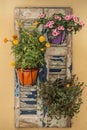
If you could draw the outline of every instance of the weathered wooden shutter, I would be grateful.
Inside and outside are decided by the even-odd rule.
[[[47,116],[45,112],[45,110],[40,110],[40,106],[42,105],[41,99],[39,99],[38,94],[38,86],[36,85],[31,86],[27,87],[20,85],[17,74],[16,69],[15,72],[15,123],[16,127],[53,127],[59,127],[59,124],[54,120],[51,121],[49,126],[48,125],[48,121]],[[45,56],[46,57],[47,69],[47,79],[54,80],[57,78],[63,79],[66,75],[68,77],[66,78],[71,78],[72,64],[71,66],[72,58],[72,49],[71,45],[72,41],[71,35],[70,34],[62,44],[58,45],[51,44],[51,48],[48,49]],[[15,8],[15,31],[18,35],[18,27],[17,22],[20,21],[24,22],[25,27],[29,26],[34,20],[38,18],[39,14],[44,12],[47,16],[48,17],[55,13],[71,14],[72,13],[72,9],[68,7],[64,8],[63,7],[53,8],[55,7],[49,8],[46,7],[42,8],[29,8],[31,7],[23,8],[17,8],[19,7]],[[60,124],[61,124],[60,127],[64,127],[64,124],[67,128],[67,124],[66,126],[63,121],[63,124],[61,119]],[[39,83],[38,84],[39,86]]]

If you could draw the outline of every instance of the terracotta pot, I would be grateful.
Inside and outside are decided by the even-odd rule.
[[[26,85],[30,85],[34,84],[37,78],[38,70],[38,69],[27,70],[23,70],[23,72],[21,69],[17,69],[18,73],[18,77],[20,82],[20,84]]]

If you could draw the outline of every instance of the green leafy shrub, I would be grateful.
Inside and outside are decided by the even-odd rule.
[[[78,77],[77,77],[74,75],[73,75],[71,80],[64,79],[63,81],[59,81],[58,79],[53,82],[49,81],[45,83],[41,84],[40,93],[40,97],[42,97],[43,101],[43,106],[45,106],[46,107],[48,116],[52,117],[50,118],[56,117],[58,120],[63,114],[66,118],[66,116],[72,117],[71,118],[77,113],[80,111],[80,106],[82,103],[82,94],[84,87],[84,83],[78,81]]]
[[[45,39],[45,38],[39,30],[35,28],[34,27],[30,33],[29,28],[26,29],[23,24],[24,23],[20,23],[19,30],[19,36],[15,35],[12,38],[12,40],[8,40],[6,37],[4,40],[5,43],[10,42],[12,43],[11,51],[12,53],[15,57],[15,62],[13,62],[10,64],[14,66],[15,64],[15,68],[19,68],[23,70],[26,69],[30,69],[42,67],[44,64],[44,54],[47,48],[50,47],[50,43],[48,43]]]

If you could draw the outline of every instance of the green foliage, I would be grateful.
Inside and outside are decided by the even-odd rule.
[[[46,42],[45,40],[42,44],[39,40],[39,37],[42,35],[41,32],[36,29],[33,29],[31,33],[27,30],[29,29],[26,30],[23,25],[22,23],[22,26],[19,27],[19,32],[20,36],[19,37],[19,41],[18,39],[19,43],[16,45],[17,44],[12,44],[12,53],[14,54],[15,58],[16,66],[14,67],[24,69],[30,69],[37,68],[43,66],[44,60],[44,54],[46,50],[46,45],[45,47]],[[44,50],[45,51],[41,51],[42,47]]]
[[[66,15],[59,13],[55,13],[50,16],[48,17],[47,18],[46,14],[40,14],[38,21],[38,25],[36,26],[42,25],[46,25],[44,26],[46,30],[46,32],[48,32],[54,36],[53,34],[54,30],[56,34],[58,32],[58,35],[62,33],[64,31],[65,31],[67,35],[68,34],[73,32],[76,33],[81,30],[81,29],[84,25],[84,22],[83,21],[79,21],[81,20],[76,16],[72,15],[68,14],[70,15]],[[57,34],[55,35],[56,37],[57,35]],[[60,29],[58,28],[61,27]]]
[[[40,96],[43,100],[43,106],[46,106],[48,115],[52,118],[55,116],[57,119],[61,117],[61,115],[68,116],[72,118],[74,115],[80,111],[80,106],[82,103],[82,98],[81,98],[84,87],[83,88],[84,84],[85,83],[78,81],[78,77],[75,76],[77,75],[73,75],[71,80],[64,79],[63,81],[59,81],[58,79],[53,82],[49,81],[45,83],[41,83],[40,90]]]

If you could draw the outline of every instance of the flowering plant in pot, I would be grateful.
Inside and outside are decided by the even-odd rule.
[[[41,83],[40,89],[39,94],[40,92],[40,97],[42,97],[43,101],[43,107],[45,106],[47,113],[48,117],[52,118],[50,119],[56,118],[58,121],[62,116],[67,117],[69,117],[70,120],[74,115],[80,111],[80,107],[82,103],[82,93],[84,89],[84,82],[80,82],[78,81],[78,77],[75,75],[73,75],[71,79],[71,80],[66,78],[63,80],[56,79],[54,82],[48,81],[44,83]]]
[[[53,15],[48,18],[47,19],[46,14],[40,14],[39,17],[38,22],[40,23],[36,26],[43,25],[44,25],[43,33],[47,33],[48,41],[55,44],[61,44],[63,42],[67,35],[73,33],[71,32],[75,32],[75,34],[79,31],[81,30],[84,25],[84,23],[85,22],[81,21],[80,20],[77,16],[71,15],[64,15],[60,13],[59,14],[55,13]]]
[[[17,68],[19,80],[21,84],[28,85],[32,84],[36,81],[38,70],[38,69],[44,65],[44,54],[47,48],[50,47],[50,43],[46,42],[45,38],[41,33],[41,32],[36,29],[37,28],[33,29],[32,29],[31,33],[30,33],[27,28],[26,30],[25,28],[23,24],[24,23],[18,23],[19,25],[19,37],[16,35],[15,34],[12,38],[12,40],[8,40],[6,37],[4,40],[5,43],[10,41],[12,43],[12,47],[11,47],[13,55],[14,53],[15,58],[15,62],[10,63],[13,65],[15,65],[16,70]]]

